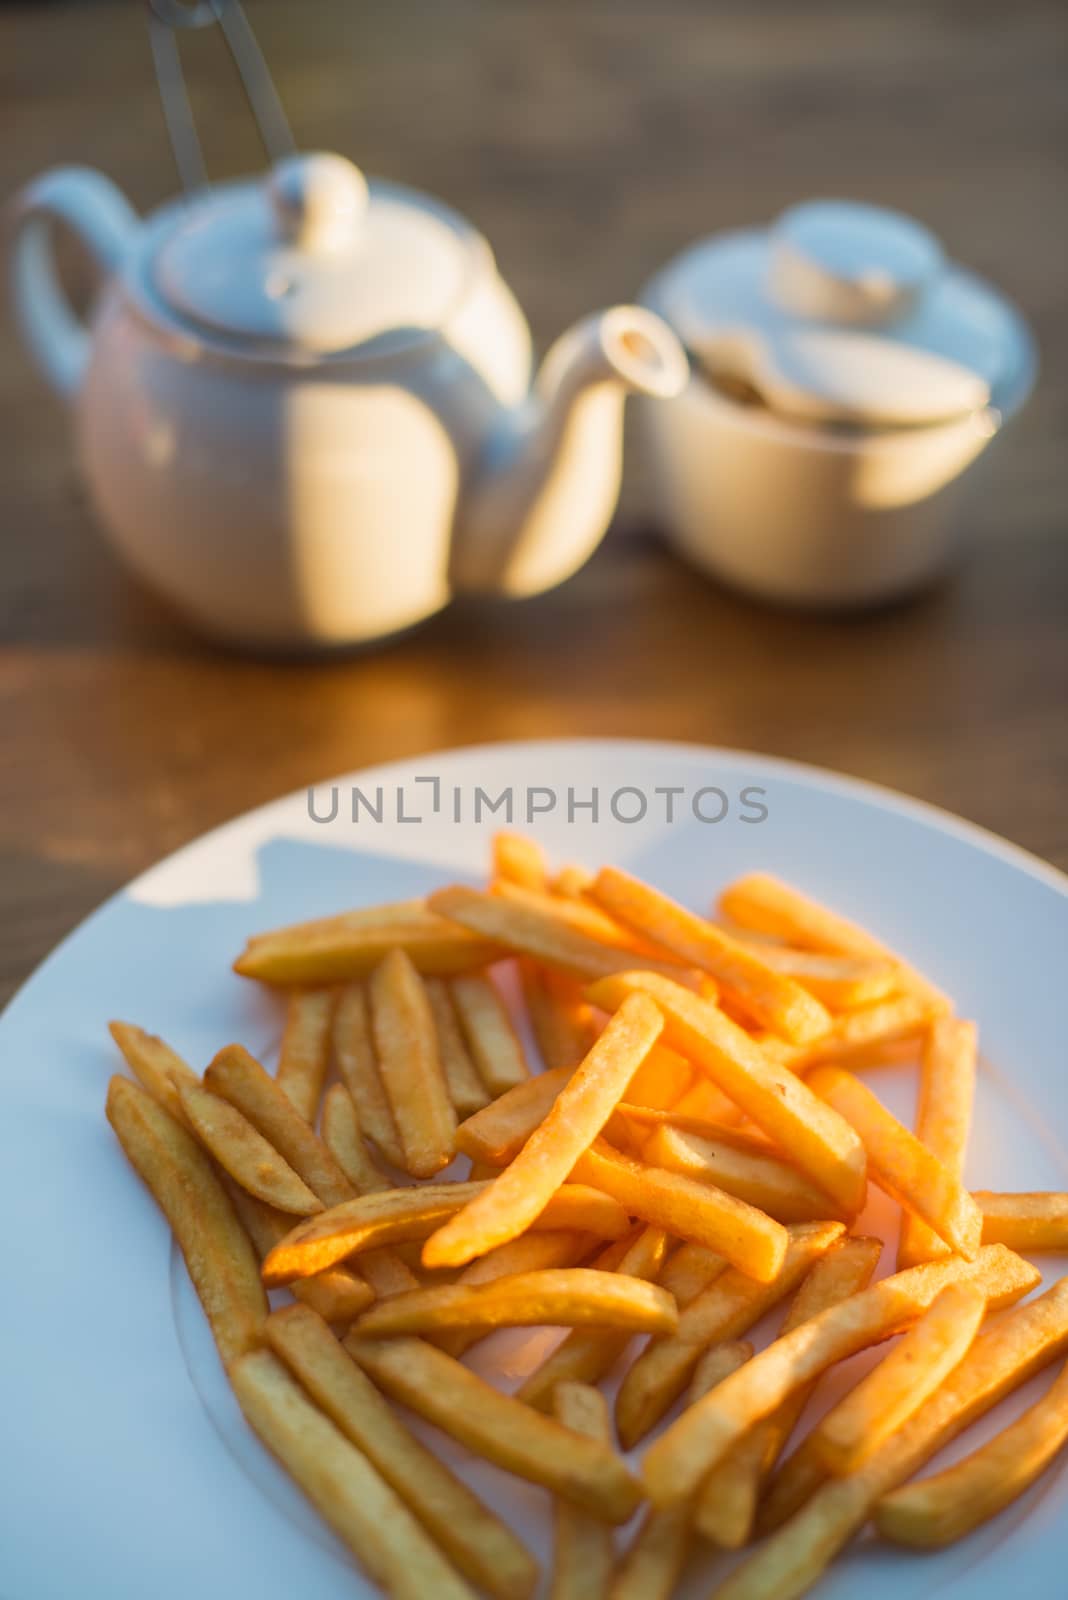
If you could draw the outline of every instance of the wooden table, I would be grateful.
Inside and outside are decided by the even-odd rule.
[[[444,194],[485,229],[543,344],[576,313],[633,293],[651,271],[697,232],[760,220],[813,190],[903,206],[936,227],[953,253],[1004,286],[1035,321],[1046,371],[1027,413],[999,444],[989,492],[975,510],[968,564],[954,580],[908,605],[863,618],[815,619],[766,611],[693,576],[668,554],[640,513],[643,485],[633,469],[617,527],[590,566],[563,590],[518,607],[459,606],[405,640],[345,662],[297,666],[234,658],[202,642],[121,572],[95,532],[74,475],[67,423],[4,328],[0,359],[2,552],[0,556],[0,996],[10,991],[67,929],[137,870],[223,819],[285,791],[370,762],[455,744],[554,735],[631,735],[711,742],[797,757],[884,782],[961,813],[1068,867],[1065,476],[1062,424],[1068,402],[1060,7],[1050,2],[977,8],[923,0],[878,8],[840,0],[753,5],[626,0],[250,0],[249,8],[303,146],[341,149],[374,171]],[[141,17],[129,0],[0,6],[6,137],[0,141],[0,193],[51,164],[79,160],[103,167],[145,208],[175,188]],[[251,168],[259,155],[218,45],[201,36],[187,42],[204,136],[216,173]]]

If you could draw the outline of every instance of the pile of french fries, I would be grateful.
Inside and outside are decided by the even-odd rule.
[[[725,1576],[708,1567],[715,1600],[787,1600],[805,1593],[859,1528],[916,1549],[945,1545],[1003,1509],[1043,1472],[1068,1437],[1068,1368],[1013,1426],[937,1476],[909,1482],[941,1447],[1068,1348],[1068,1278],[1027,1299],[1042,1275],[1023,1254],[1068,1249],[1068,1194],[969,1193],[962,1180],[976,1070],[977,1032],[928,981],[873,936],[772,877],[753,873],[727,886],[712,917],[695,914],[617,869],[551,871],[532,840],[498,836],[488,888],[450,887],[419,901],[363,909],[257,936],[234,964],[238,973],[282,992],[288,1016],[273,1075],[237,1043],[222,1048],[200,1077],[162,1040],[118,1021],[111,1032],[134,1076],[111,1079],[106,1111],[124,1150],[171,1224],[245,1418],[383,1591],[397,1600],[526,1599],[539,1587],[539,1566],[512,1530],[408,1428],[396,1401],[501,1469],[550,1491],[556,1521],[551,1600],[669,1600],[691,1555],[754,1549]],[[498,1389],[463,1363],[464,1352],[495,1329],[535,1325],[567,1331],[513,1394]],[[785,1454],[809,1397],[834,1365],[898,1335],[881,1361]],[[918,1058],[921,1088],[915,1132],[891,1116],[861,1070]],[[897,1270],[875,1281],[881,1242],[851,1232],[873,1183],[901,1208]],[[512,962],[540,1063],[532,1065],[492,969]],[[780,1335],[757,1354],[745,1336],[775,1307],[786,1306]],[[627,1361],[611,1414],[601,1383]],[[668,1418],[637,1464],[623,1455]],[[613,1530],[640,1514],[624,1550]],[[272,1310],[267,1290],[291,1293]]]

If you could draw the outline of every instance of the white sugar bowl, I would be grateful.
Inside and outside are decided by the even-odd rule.
[[[962,535],[961,497],[976,477],[969,469],[1030,393],[1037,368],[1033,340],[1020,314],[993,288],[945,258],[937,241],[917,223],[895,213],[849,202],[817,201],[792,208],[769,229],[729,232],[696,243],[656,275],[640,298],[675,330],[691,358],[691,378],[682,395],[657,407],[640,404],[638,430],[651,474],[657,514],[673,546],[700,570],[771,601],[821,607],[863,606],[902,595],[941,573],[950,562]]]

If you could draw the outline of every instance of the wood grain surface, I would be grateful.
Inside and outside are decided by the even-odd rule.
[[[487,232],[543,347],[576,314],[634,293],[651,271],[697,233],[762,220],[806,193],[843,194],[906,208],[937,229],[952,253],[1006,288],[1035,323],[1045,370],[1030,408],[997,444],[987,491],[973,510],[967,560],[953,579],[904,606],[842,620],[764,610],[690,574],[661,544],[638,463],[632,461],[618,522],[596,559],[566,588],[521,606],[459,605],[404,640],[346,660],[293,665],[231,656],[201,641],[121,571],[94,529],[76,478],[68,419],[35,378],[7,320],[0,331],[0,997],[8,993],[71,925],[140,868],[222,820],[280,793],[367,763],[455,744],[536,736],[631,735],[711,742],[792,756],[877,780],[953,809],[1068,867],[1066,405],[1063,11],[1059,4],[824,1],[720,4],[689,0],[249,0],[248,6],[302,146],[340,149],[376,172],[443,194]],[[141,14],[131,0],[0,4],[0,195],[52,164],[81,161],[108,171],[144,209],[175,190]],[[196,36],[185,50],[213,174],[251,170],[259,152],[219,44]]]

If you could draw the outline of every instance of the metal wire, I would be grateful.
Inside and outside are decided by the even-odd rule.
[[[180,30],[205,28],[217,23],[225,39],[268,160],[271,166],[295,150],[292,134],[268,68],[239,0],[147,0],[150,39],[165,120],[180,178],[186,191],[192,193],[208,184],[207,170],[184,78],[176,35]]]

